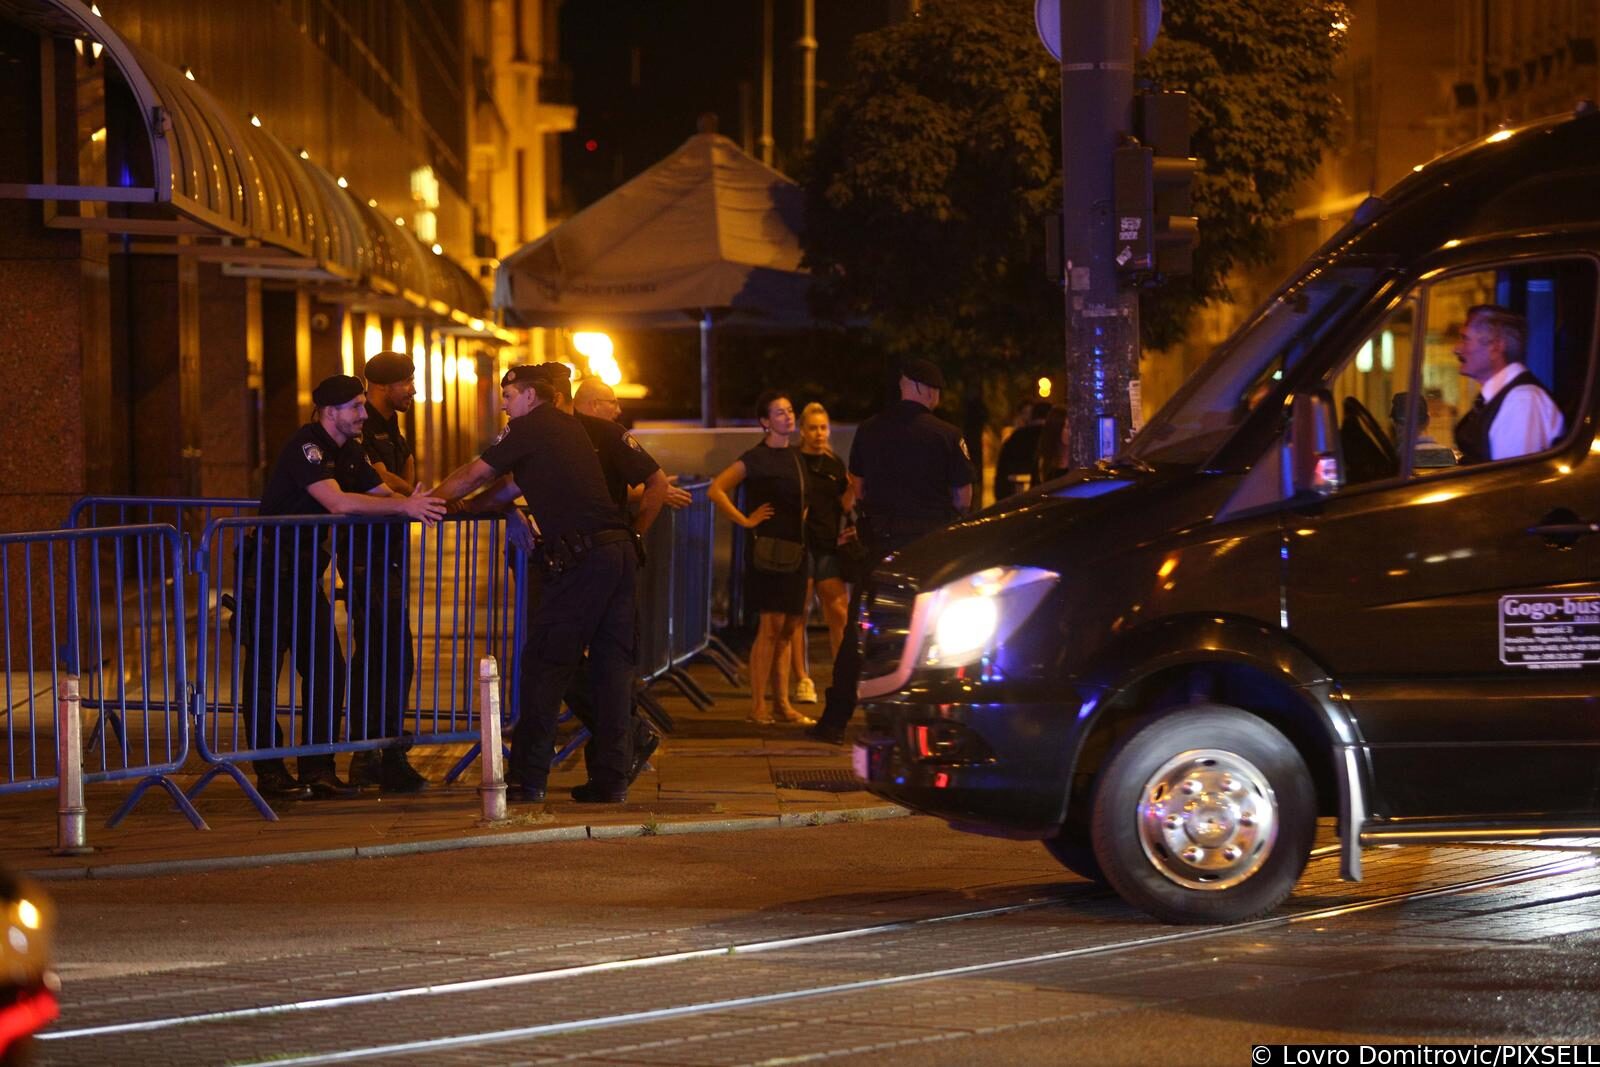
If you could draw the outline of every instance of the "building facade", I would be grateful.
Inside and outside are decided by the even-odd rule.
[[[1435,0],[1411,5],[1381,0],[1353,0],[1346,49],[1336,90],[1345,106],[1346,122],[1339,142],[1305,186],[1292,219],[1279,230],[1276,254],[1269,264],[1242,272],[1230,283],[1237,300],[1203,309],[1196,315],[1189,339],[1175,351],[1147,355],[1141,370],[1147,411],[1153,412],[1216,345],[1222,342],[1289,271],[1343,226],[1369,195],[1381,195],[1417,166],[1439,154],[1508,125],[1573,109],[1580,100],[1600,101],[1600,68],[1596,58],[1600,33],[1600,0]]]
[[[329,373],[360,371],[368,355],[402,349],[417,361],[419,395],[409,426],[429,481],[472,455],[495,430],[498,368],[538,353],[542,339],[496,325],[486,292],[499,255],[543,231],[557,136],[574,125],[553,54],[557,0],[105,0],[0,0],[0,283],[0,364],[17,406],[0,437],[0,530],[58,526],[72,499],[87,493],[225,497],[253,496],[277,448],[310,413],[310,387]]]

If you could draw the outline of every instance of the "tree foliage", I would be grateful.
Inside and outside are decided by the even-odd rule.
[[[1161,33],[1140,71],[1161,89],[1187,91],[1195,130],[1191,151],[1202,161],[1194,190],[1201,231],[1193,276],[1171,280],[1142,300],[1142,330],[1147,343],[1161,348],[1181,338],[1188,314],[1200,303],[1227,296],[1226,278],[1234,266],[1264,262],[1270,255],[1274,230],[1291,215],[1294,188],[1313,173],[1325,149],[1334,145],[1343,109],[1332,88],[1349,15],[1339,0],[1166,0]]]
[[[1054,363],[1064,344],[1062,300],[1043,270],[1041,235],[1045,214],[1059,209],[1059,75],[1034,34],[1030,5],[1011,0],[947,0],[925,4],[922,16],[856,39],[854,77],[831,106],[801,176],[807,195],[806,254],[824,309],[845,320],[865,319],[891,353],[915,352],[941,358],[951,370],[972,374],[999,365]]]
[[[1059,70],[1036,38],[1031,5],[1023,0],[926,0],[921,15],[856,39],[853,76],[828,111],[800,176],[807,195],[806,262],[817,278],[821,308],[844,320],[866,320],[887,350],[941,356],[961,376],[1005,371],[1017,379],[1058,366],[1064,346],[1064,300],[1044,272],[1043,239],[1047,216],[1061,209]],[[1224,295],[1228,270],[1266,257],[1274,228],[1290,212],[1292,189],[1313,170],[1337,128],[1340,105],[1330,92],[1345,8],[1333,0],[1166,0],[1163,31],[1141,72],[1163,88],[1188,90],[1198,129],[1193,148],[1203,163],[1195,194],[1202,229],[1195,274],[1148,293],[1144,302],[1144,339],[1159,348],[1180,336],[1187,313],[1202,302]]]

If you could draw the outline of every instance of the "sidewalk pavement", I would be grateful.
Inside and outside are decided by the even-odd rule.
[[[312,862],[562,840],[774,828],[893,817],[907,813],[859,789],[850,771],[849,750],[805,739],[800,725],[761,726],[748,722],[748,690],[735,687],[709,665],[694,664],[689,673],[716,701],[711,709],[699,711],[667,684],[654,689],[678,727],[662,744],[622,805],[584,805],[568,800],[567,790],[585,779],[581,754],[553,771],[547,804],[510,804],[506,821],[480,826],[479,766],[476,762],[450,787],[438,784],[466,749],[466,745],[416,747],[411,761],[433,783],[423,794],[397,797],[368,793],[351,800],[285,802],[276,806],[279,822],[264,821],[227,776],[216,778],[195,802],[210,830],[194,831],[159,787],[152,788],[116,830],[104,824],[134,788],[130,781],[87,788],[89,855],[56,857],[56,791],[0,796],[0,864],[43,880],[148,876],[218,868]],[[813,675],[820,691],[828,672],[825,642],[813,640]],[[192,758],[177,784],[188,790],[204,768]],[[797,709],[815,715],[821,705],[797,705]],[[348,757],[339,757],[341,775]]]

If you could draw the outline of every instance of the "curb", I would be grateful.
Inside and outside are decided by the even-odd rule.
[[[895,805],[732,819],[562,827],[390,844],[349,846],[329,849],[246,855],[26,870],[19,873],[37,882],[153,877],[272,866],[402,857],[442,852],[578,840],[602,840],[692,834],[804,828],[906,817],[914,813]]]

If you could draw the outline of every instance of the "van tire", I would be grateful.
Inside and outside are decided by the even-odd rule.
[[[1288,896],[1306,865],[1315,833],[1316,795],[1309,771],[1294,745],[1276,728],[1246,711],[1225,705],[1200,704],[1164,713],[1120,740],[1109,755],[1095,784],[1091,829],[1094,852],[1107,881],[1125,901],[1167,922],[1190,924],[1238,922],[1269,913]]]
[[[1090,882],[1105,885],[1106,879],[1096,855],[1089,831],[1075,820],[1070,820],[1055,837],[1045,839],[1041,842],[1053,858],[1070,872]]]

